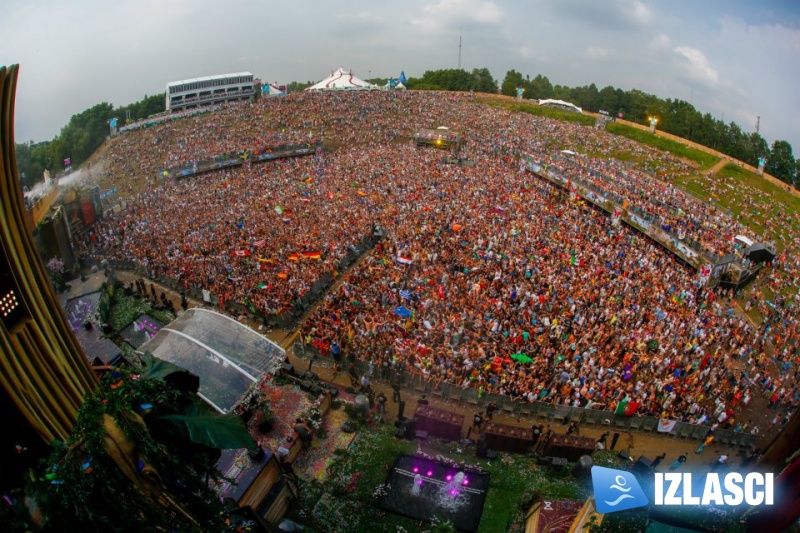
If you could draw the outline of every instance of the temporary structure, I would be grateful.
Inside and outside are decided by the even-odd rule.
[[[316,84],[306,89],[310,91],[317,90],[353,90],[378,89],[378,86],[368,83],[354,75],[351,71],[346,71],[340,67],[337,71],[333,72],[327,77]]]

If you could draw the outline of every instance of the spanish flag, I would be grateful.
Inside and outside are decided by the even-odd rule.
[[[277,274],[277,278],[283,280],[288,280],[288,273],[285,272],[281,272]]]
[[[315,251],[311,252],[303,252],[300,254],[303,258],[307,259],[311,259],[320,260],[321,258],[321,252],[319,251]]]
[[[362,197],[367,196],[367,193],[365,191],[361,190],[357,191],[357,194]]]

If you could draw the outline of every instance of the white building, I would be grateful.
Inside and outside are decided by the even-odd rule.
[[[179,81],[171,82],[166,85],[166,108],[167,112],[234,101],[246,100],[254,96],[254,74],[247,72],[217,75]]]

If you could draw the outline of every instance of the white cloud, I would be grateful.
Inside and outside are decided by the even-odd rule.
[[[684,58],[677,61],[679,65],[688,77],[697,81],[708,82],[715,84],[719,83],[719,76],[717,71],[710,64],[703,52],[697,49],[689,47],[677,47],[673,51]]]
[[[369,22],[373,23],[382,22],[384,19],[384,17],[380,15],[364,11],[358,13],[346,14],[340,14],[336,15],[336,19],[346,21]]]
[[[647,26],[653,21],[653,13],[649,7],[639,0],[634,0],[633,4],[628,12],[630,19],[642,26]]]
[[[669,48],[671,44],[671,40],[669,36],[665,34],[658,34],[650,41],[649,46],[654,49],[659,50],[664,50]]]
[[[516,52],[526,61],[530,60],[542,63],[549,63],[553,62],[553,58],[542,49],[540,48],[535,48],[528,46],[522,46],[515,49]],[[523,65],[518,65],[515,70],[519,70]]]
[[[589,46],[586,52],[586,56],[591,59],[605,59],[611,57],[613,54],[612,50],[606,48],[594,46]]]
[[[594,28],[606,30],[628,30],[649,27],[655,19],[653,10],[640,0],[553,0],[550,5],[560,17],[570,19],[577,20]]]
[[[498,4],[491,1],[481,0],[439,0],[439,3],[423,6],[422,11],[430,17],[438,21],[474,22],[493,25],[498,24],[503,20],[504,16],[503,11]]]
[[[438,3],[426,5],[422,9],[423,17],[412,18],[411,23],[421,29],[428,31],[435,31],[447,26],[466,25],[486,25],[495,26],[501,23],[504,18],[503,10],[494,2],[482,0],[439,0]]]

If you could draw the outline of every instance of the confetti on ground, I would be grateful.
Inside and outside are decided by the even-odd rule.
[[[355,435],[342,432],[341,427],[347,418],[345,410],[329,410],[324,419],[324,427],[328,433],[325,439],[314,438],[311,446],[296,462],[295,467],[300,477],[309,481],[313,479],[324,481],[327,476],[327,469],[334,456],[333,452],[337,449],[343,449],[349,446]]]

